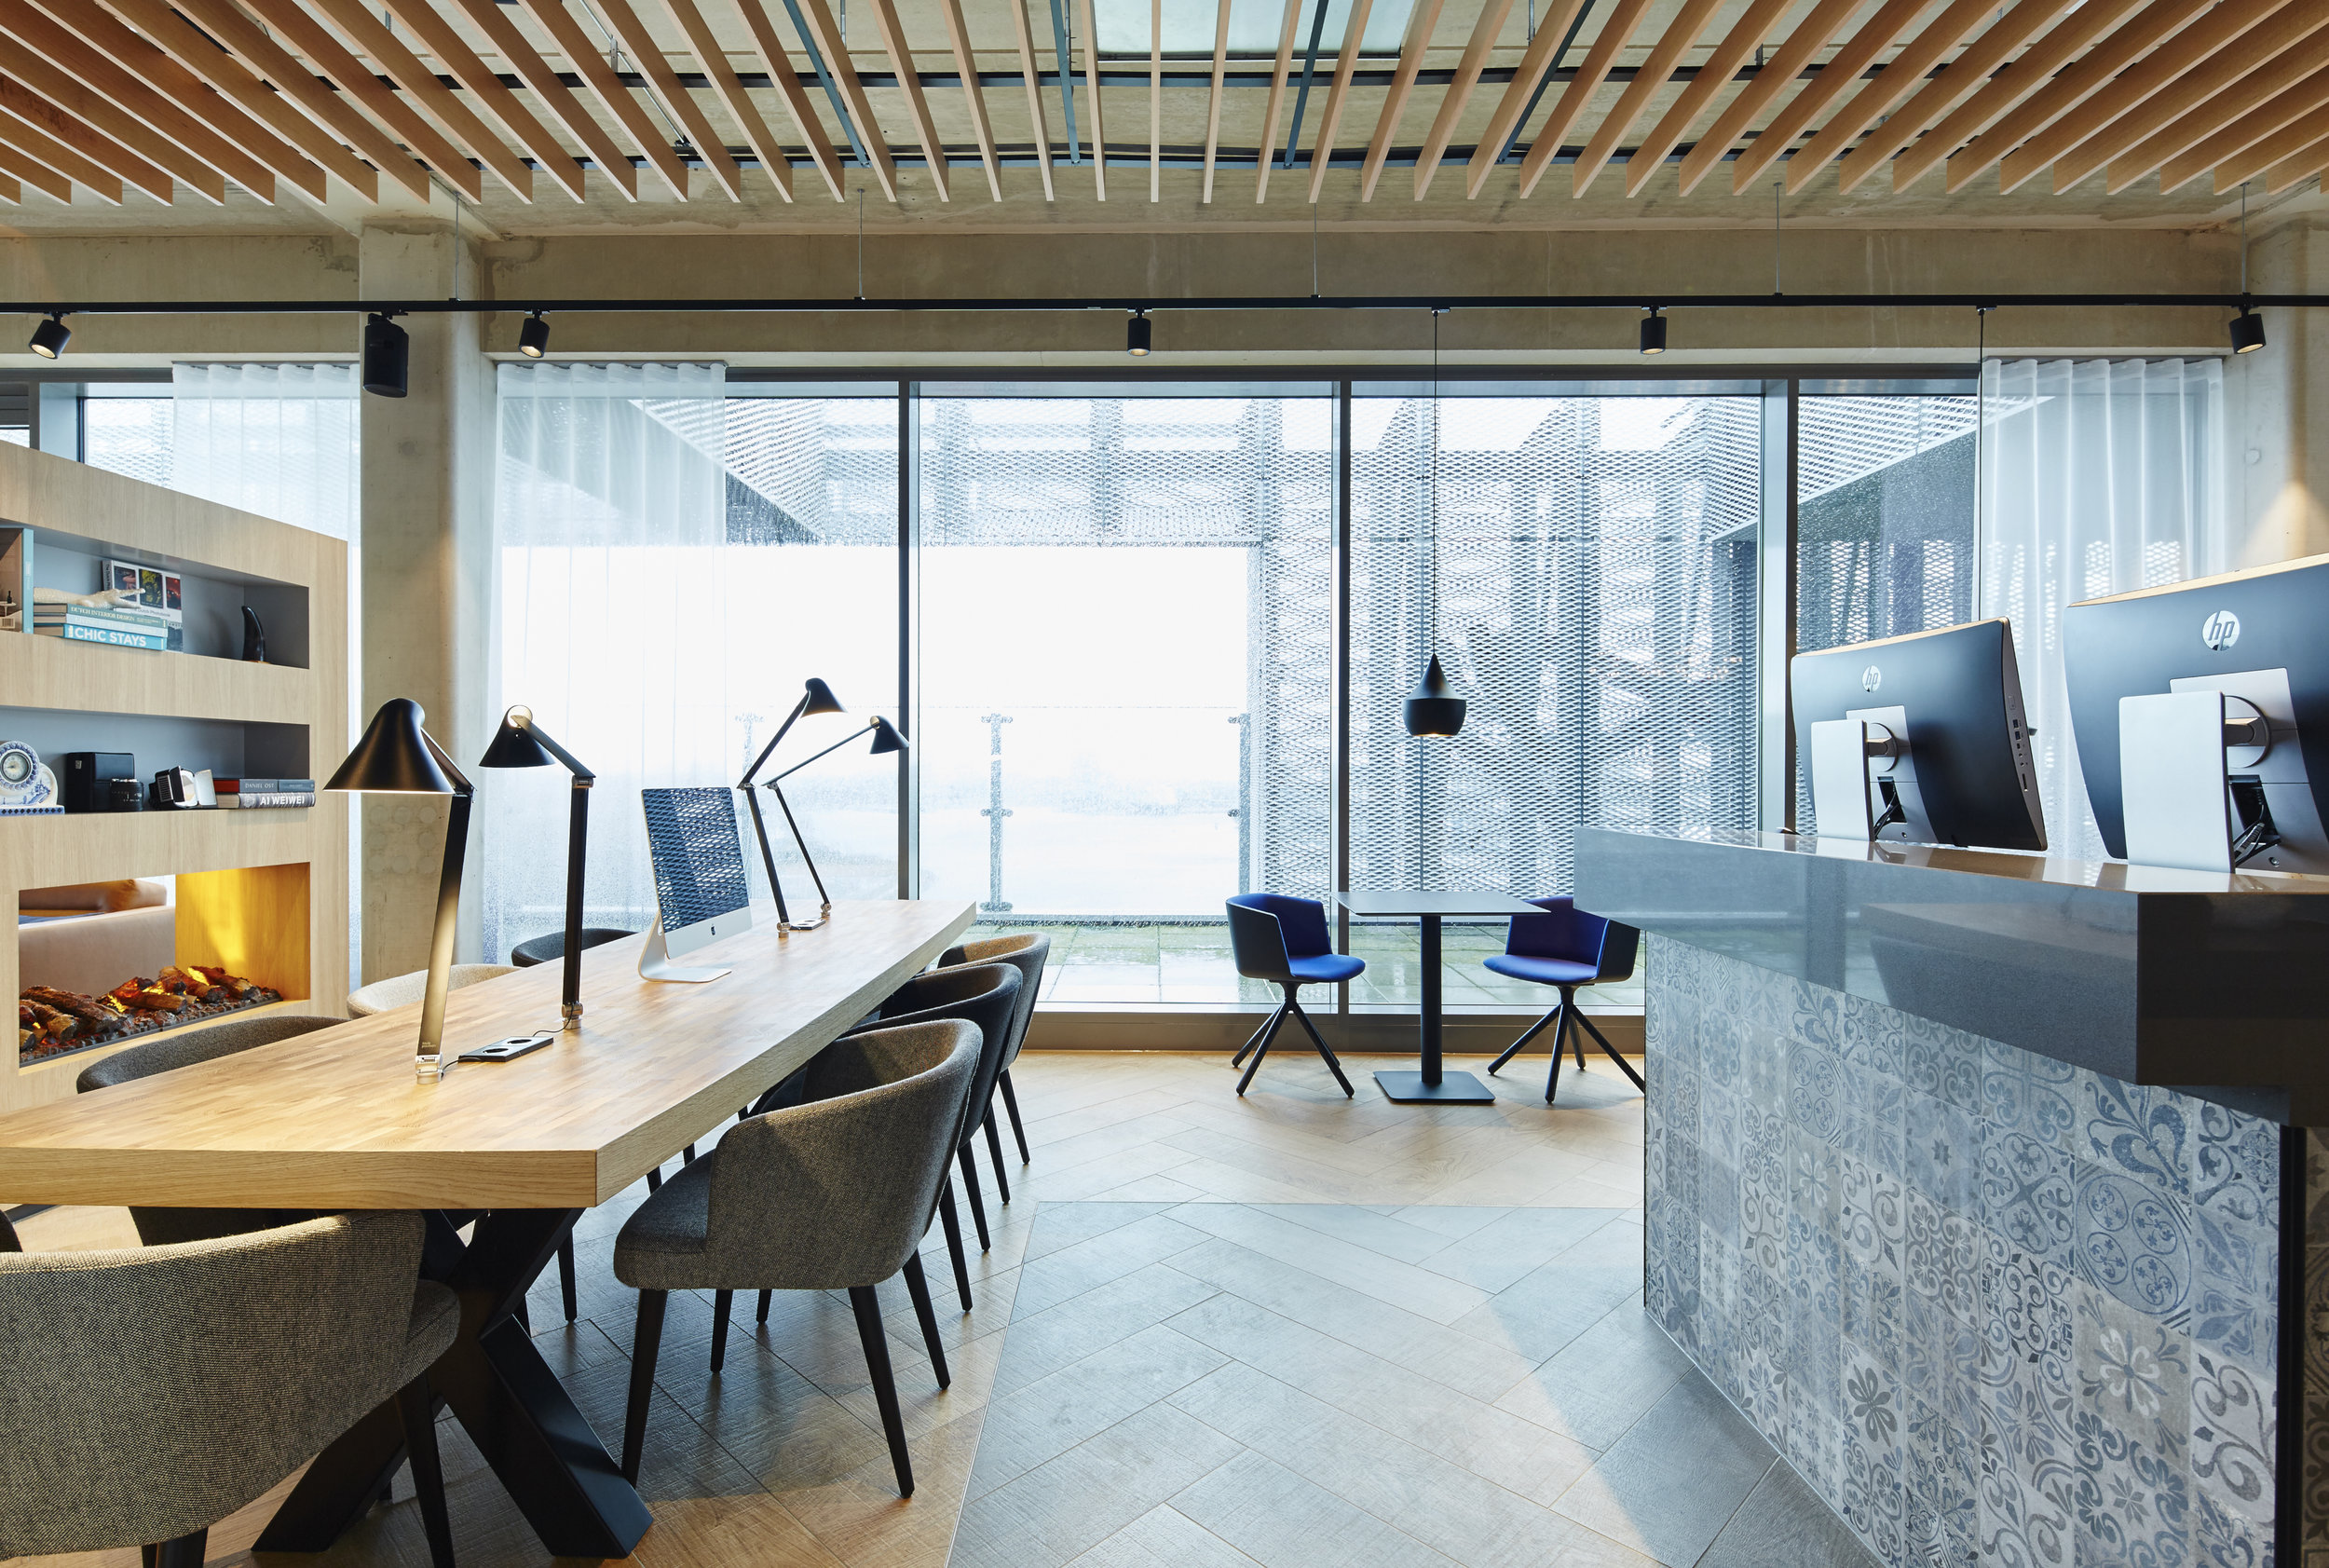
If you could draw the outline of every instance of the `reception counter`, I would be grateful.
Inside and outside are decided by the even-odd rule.
[[[2298,1563],[2328,1545],[2329,1351],[2308,1329],[2329,1320],[2329,1248],[2308,1235],[2309,1201],[2329,1164],[2313,1128],[2329,1118],[2329,878],[2202,875],[2016,855],[1728,833],[1690,839],[1585,829],[1576,839],[1579,905],[1641,928],[1648,941],[1646,1303],[1653,1316],[1886,1563]]]

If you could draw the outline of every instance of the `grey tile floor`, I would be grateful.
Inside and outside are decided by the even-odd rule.
[[[951,1558],[956,1568],[1138,1568],[1165,1563],[1223,1568],[1668,1564],[1675,1568],[1872,1564],[1873,1560],[1641,1313],[1640,1215],[1633,1209],[1052,1201],[1035,1215]]]

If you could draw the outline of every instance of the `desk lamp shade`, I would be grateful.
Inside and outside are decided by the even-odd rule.
[[[449,796],[445,844],[415,1055],[415,1073],[424,1084],[440,1080],[443,1068],[442,1040],[472,790],[472,785],[423,728],[425,714],[418,702],[399,697],[383,703],[354,749],[323,786],[326,790],[355,793],[415,793]]]
[[[841,714],[847,711],[822,678],[810,677],[804,682],[804,695],[797,716],[837,714]]]
[[[500,769],[535,768],[553,765],[556,759],[543,745],[533,725],[531,711],[521,705],[509,709],[492,742],[479,763],[481,767]]]
[[[886,718],[877,716],[870,722],[874,737],[868,755],[884,755],[903,752],[908,749],[908,742]]]
[[[527,769],[563,764],[573,776],[570,796],[568,862],[563,962],[562,1017],[565,1029],[579,1029],[582,1008],[579,995],[589,794],[595,775],[536,725],[530,708],[515,704],[506,711],[502,723],[479,765],[489,769]]]
[[[1404,702],[1404,722],[1408,734],[1416,737],[1452,737],[1460,732],[1467,711],[1467,700],[1454,695],[1437,654],[1433,655],[1420,683],[1409,693]]]

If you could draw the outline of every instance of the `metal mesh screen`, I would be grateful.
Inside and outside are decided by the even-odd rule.
[[[1416,741],[1403,731],[1400,701],[1423,672],[1432,541],[1432,400],[1363,399],[1355,403],[1353,469],[1352,881],[1356,887],[1496,887],[1536,895],[1571,888],[1573,831],[1582,824],[1674,832],[1752,825],[1755,773],[1754,561],[1761,465],[1758,404],[1751,399],[1450,399],[1441,404],[1437,520],[1440,655],[1472,705],[1460,737]]]

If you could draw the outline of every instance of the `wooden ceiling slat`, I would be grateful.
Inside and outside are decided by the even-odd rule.
[[[1329,168],[1341,122],[1348,104],[1352,80],[1360,60],[1364,31],[1371,9],[1371,0],[1353,0],[1342,49],[1314,143],[1308,201],[1314,206],[1319,200],[1325,177]]]
[[[7,175],[9,184],[26,184],[62,203],[71,204],[74,183],[67,177],[0,140],[0,172]],[[21,194],[20,189],[9,198],[20,204]]]
[[[429,114],[522,201],[533,200],[533,172],[501,137],[439,80],[434,70],[412,52],[361,0],[309,0],[355,47],[372,59],[373,65]]]
[[[0,143],[5,143],[72,181],[78,183],[113,205],[119,205],[124,198],[125,182],[116,172],[38,126],[14,114],[0,114]],[[161,182],[167,189],[167,178]]]
[[[1414,199],[1423,199],[1449,145],[1458,120],[1468,102],[1511,8],[1512,0],[1484,0],[1473,30],[1419,155],[1414,172]]]
[[[515,144],[531,154],[541,171],[578,202],[585,200],[584,169],[544,124],[501,82],[497,73],[482,60],[430,0],[380,0],[387,9],[434,55],[441,67],[456,78],[491,121],[498,126]]]
[[[2055,193],[2064,192],[2151,133],[2225,90],[2245,75],[2250,48],[2268,58],[2329,21],[2329,7],[2314,12],[2312,0],[2287,10],[2293,0],[2253,0],[2245,9],[2235,0],[2212,11],[2205,23],[2179,36],[2173,48],[2162,50],[2128,72],[2076,112],[2001,161],[2000,189],[2006,193],[2051,168]],[[2254,32],[2238,55],[2227,59],[2224,48]],[[2085,130],[2070,146],[2075,127]]]
[[[1271,170],[1275,160],[1276,131],[1281,118],[1291,69],[1298,25],[1304,9],[1303,0],[1287,0],[1282,19],[1281,40],[1273,73],[1259,147],[1256,196],[1256,203],[1264,202]]]
[[[2272,167],[2265,175],[2268,194],[2277,194],[2312,176],[2329,173],[2329,137]]]
[[[279,139],[279,145],[302,155],[324,171],[340,179],[367,201],[377,204],[381,169],[366,163],[339,140],[343,132],[308,116],[291,96],[262,80],[233,53],[220,48],[218,40],[198,31],[162,0],[104,0],[127,33],[134,27],[147,43]],[[415,164],[389,147],[389,154],[412,171],[406,187],[417,183],[423,200],[428,195],[426,177]],[[316,98],[337,105],[339,101],[309,73],[298,73]],[[74,0],[75,12],[91,20],[100,15],[84,0]],[[50,6],[54,15],[56,0],[38,0]]]
[[[645,26],[629,0],[591,0],[593,7],[612,27],[646,78],[648,90],[693,147],[715,181],[733,201],[742,200],[742,173],[721,137],[691,93],[680,82],[661,42]],[[878,21],[887,16],[889,29],[894,29],[895,20],[888,0],[873,0]],[[919,106],[921,90],[906,66],[910,95]]]
[[[1232,0],[1219,0],[1209,92],[1201,195],[1201,203],[1209,204],[1212,199],[1218,157],[1227,58]],[[1029,83],[1030,101],[1040,112],[1040,97],[1033,85],[1031,46],[1024,54]],[[1024,10],[1020,8],[1023,36],[1026,33]],[[1015,7],[1022,7],[1022,0],[1010,0]]]
[[[21,0],[0,0],[0,27],[40,61],[59,71],[125,118],[151,129],[196,161],[243,185],[261,200],[274,203],[277,174],[261,161],[230,143],[151,87]],[[15,61],[19,75],[29,80],[33,59]],[[106,127],[114,135],[122,135],[118,128]],[[322,171],[314,170],[320,184]]]
[[[813,37],[810,41],[824,60],[849,114],[855,122],[855,132],[886,198],[895,203],[897,198],[897,175],[886,135],[874,116],[864,86],[854,68],[825,0],[798,0],[801,15]]]
[[[1934,67],[1994,10],[1996,0],[1956,0],[1880,70],[1789,160],[1785,173],[1789,192],[1800,191],[1843,153],[1858,136],[1921,87]]]
[[[1861,75],[1921,17],[1933,0],[1890,0],[1856,33],[1742,148],[1734,167],[1734,194],[1742,192],[1781,157],[1821,111],[1851,89]],[[1955,15],[1965,2],[1960,0],[1947,15]]]
[[[1004,0],[1012,13],[1035,146],[1045,202],[1056,200],[1047,121],[1040,84],[1040,74],[1036,62],[1032,30],[1027,15],[1027,0]],[[1218,141],[1221,76],[1220,51],[1218,48],[1205,180],[1205,200],[1211,199],[1214,147]],[[1221,0],[1224,42],[1228,0]]]
[[[182,184],[212,202],[224,204],[225,177],[150,129],[79,86],[61,72],[34,58],[21,58],[9,63],[16,79],[0,83],[0,108],[73,144],[160,202],[172,202],[176,184]]]
[[[2307,95],[2308,81],[2329,67],[2329,33],[2319,31],[2294,45],[2274,48],[2262,65],[2228,82],[2213,80],[2245,62],[2220,57],[2172,88],[2109,134],[2117,142],[2123,128],[2133,146],[2108,152],[2107,192],[2117,194],[2164,165],[2182,168],[2180,177],[2161,183],[2164,195],[2214,165],[2215,156],[2192,164],[2185,157],[2250,116],[2262,115],[2268,119],[2236,145],[2223,147],[2217,156],[2229,156],[2313,107],[2318,100]],[[2317,27],[2329,26],[2329,7],[2321,11],[2292,14],[2319,17]],[[2096,143],[2079,154],[2080,161],[2101,151]]]
[[[1793,0],[1752,0],[1747,10],[1730,29],[1644,141],[1636,147],[1627,165],[1627,196],[1637,197],[1684,137],[1720,89],[1730,82],[1750,54],[1759,49],[1789,10]]]
[[[671,194],[682,202],[689,198],[688,175],[663,129],[657,124],[634,94],[620,82],[592,39],[566,10],[565,0],[518,0],[522,7],[545,30],[555,47],[624,132],[626,137],[661,179]]]
[[[2283,97],[2302,94],[2312,97],[2315,107],[2250,143],[2200,166],[2214,169],[2214,193],[2224,195],[2329,134],[2329,73],[2323,73]],[[2195,160],[2208,149],[2204,146],[2188,156]],[[2240,129],[2238,124],[2223,134],[2228,137]],[[2170,164],[2169,170],[2172,174],[2178,165]]]
[[[214,39],[225,45],[328,133],[341,137],[379,169],[425,203],[432,193],[427,168],[351,101],[320,77],[317,63],[300,61],[226,0],[176,0],[175,8]]]
[[[993,200],[1001,202],[1000,168],[992,127],[982,87],[977,78],[976,58],[959,0],[938,0],[963,87],[974,132]],[[1007,0],[1015,9],[1019,0]]]
[[[1594,97],[1600,91],[1621,50],[1628,44],[1647,7],[1648,0],[1620,0],[1605,16],[1601,26],[1576,72],[1563,90],[1544,125],[1535,133],[1519,171],[1519,198],[1532,197],[1546,170],[1573,129],[1581,122]],[[1539,37],[1550,29],[1548,25],[1540,29]]]
[[[1700,136],[1683,160],[1680,173],[1680,190],[1686,196],[1715,168],[1753,120],[1803,72],[1817,52],[1828,46],[1858,9],[1859,0],[1820,0],[1760,69],[1754,78],[1742,87],[1708,131]],[[1892,0],[1879,15],[1889,15],[1902,0]]]
[[[1097,36],[1091,0],[1077,0],[1077,7],[1083,31],[1086,93],[1090,117],[1096,199],[1104,202],[1107,198],[1107,143],[1104,130],[1099,61],[1096,45]]]
[[[769,174],[784,201],[794,200],[789,156],[764,119],[729,61],[726,51],[708,26],[693,0],[661,0],[665,9],[679,27],[697,62],[764,170]]]
[[[1621,141],[1628,134],[1656,91],[1667,85],[1683,52],[1693,48],[1723,0],[1686,0],[1682,9],[1672,19],[1609,115],[1604,117],[1573,169],[1573,197],[1581,197],[1589,189]]]
[[[902,28],[892,0],[867,0],[876,16],[877,29],[905,96],[917,138],[923,150],[935,192],[942,202],[950,201],[949,173],[945,144],[937,132],[925,94],[919,83],[910,44]]]
[[[0,202],[5,202],[10,205],[21,205],[22,194],[20,184],[13,179],[0,176]]]
[[[1981,90],[2016,48],[2055,20],[2077,0],[2022,0],[1929,81],[1923,83],[1914,97],[1864,136],[1844,157],[1839,170],[1839,193],[1850,193],[1969,96]],[[2142,0],[2087,0],[2084,10],[2122,14]]]
[[[737,8],[747,25],[762,71],[773,80],[817,168],[837,202],[846,200],[838,156],[824,126],[800,86],[789,51],[779,37],[761,0],[736,0]]]
[[[1402,44],[1396,66],[1361,170],[1360,197],[1362,202],[1370,202],[1386,162],[1390,147],[1410,100],[1417,76],[1442,7],[1442,0],[1416,0]],[[1227,15],[1227,0],[1223,0],[1223,16]]]
[[[637,200],[637,170],[597,118],[563,82],[558,72],[516,25],[508,8],[497,0],[456,0],[467,16],[549,113],[589,155],[599,169],[613,181],[627,200]]]
[[[282,35],[305,64],[402,141],[405,147],[473,202],[482,199],[482,173],[474,163],[399,93],[381,81],[378,72],[358,61],[331,31],[293,0],[239,0],[266,27]],[[197,22],[233,43],[233,38],[213,24],[213,13],[239,18],[242,14],[225,0],[181,0],[181,6]]]
[[[1586,0],[1558,0],[1548,5],[1536,31],[1466,164],[1466,198],[1476,198],[1512,137]],[[1612,13],[1613,26],[1628,9],[1628,0],[1619,0],[1619,8]],[[1620,31],[1628,35],[1639,12],[1634,7]]]
[[[2142,12],[2100,41],[2091,51],[2048,81],[2023,76],[2021,61],[2009,68],[1998,80],[2013,79],[2022,101],[1981,132],[1953,148],[1935,147],[1935,158],[1946,155],[1945,187],[1951,195],[2000,161],[2021,143],[2048,130],[2105,87],[2123,70],[2214,4],[2216,0],[2155,0]],[[1929,165],[1915,157],[1949,132],[1954,116],[1896,166],[1895,190],[1902,189]],[[1959,115],[1973,110],[1984,95],[1978,95]],[[2076,13],[2063,24],[2065,30],[2079,20]]]

